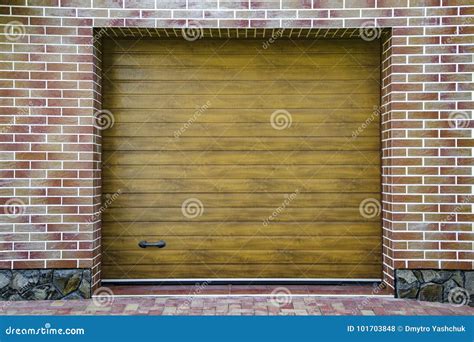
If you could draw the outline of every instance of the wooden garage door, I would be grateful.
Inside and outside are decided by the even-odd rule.
[[[210,278],[381,278],[381,225],[379,216],[361,212],[361,203],[376,206],[380,198],[380,166],[379,117],[373,111],[379,104],[379,43],[360,40],[298,40],[278,39],[264,50],[262,40],[202,40],[191,42],[182,39],[106,41],[104,51],[104,108],[112,113],[116,123],[103,131],[103,190],[106,209],[103,214],[103,275],[105,279]],[[166,240],[166,248],[139,248],[138,243],[144,240],[150,242]]]

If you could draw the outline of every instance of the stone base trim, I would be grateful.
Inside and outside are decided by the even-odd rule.
[[[14,270],[0,270],[0,300],[8,300],[12,301],[21,300],[44,300],[67,299],[84,299],[91,298],[91,269],[16,269]]]
[[[424,301],[447,303],[458,305],[465,305],[474,306],[474,271],[452,270],[413,270],[399,269],[395,271],[395,285],[397,298],[409,298]]]

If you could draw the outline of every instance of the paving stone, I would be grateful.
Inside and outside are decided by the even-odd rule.
[[[247,315],[385,315],[474,315],[474,308],[465,305],[461,306],[432,302],[424,302],[416,300],[387,298],[372,298],[368,302],[366,298],[360,297],[349,298],[303,297],[293,298],[293,307],[289,308],[274,306],[269,297],[207,298],[200,298],[201,307],[183,311],[178,309],[186,300],[186,298],[177,299],[171,296],[158,299],[152,297],[142,298],[137,297],[115,298],[113,302],[106,306],[96,306],[92,299],[85,299],[72,301],[60,300],[17,301],[14,305],[9,305],[0,310],[0,314],[11,315],[57,315],[61,314],[74,315],[92,314],[99,315]],[[438,288],[424,291],[433,291],[438,295]]]

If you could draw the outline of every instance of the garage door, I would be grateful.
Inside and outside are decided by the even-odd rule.
[[[103,63],[104,107],[113,114],[114,124],[103,131],[103,182],[104,206],[102,235],[103,249],[103,278],[108,279],[221,278],[381,278],[381,217],[363,212],[365,204],[377,206],[380,199],[380,155],[379,118],[373,111],[379,104],[379,43],[360,40],[290,40],[281,38],[264,48],[263,40],[207,39],[191,42],[181,39],[157,40],[122,40],[105,42]],[[140,242],[154,243],[161,240],[166,241],[166,248],[140,247]]]

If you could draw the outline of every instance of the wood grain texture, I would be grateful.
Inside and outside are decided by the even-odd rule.
[[[103,169],[104,181],[108,182],[112,180],[114,176],[119,179],[179,179],[183,178],[188,180],[197,178],[224,179],[267,179],[278,175],[279,179],[310,179],[316,177],[319,179],[356,179],[361,178],[374,179],[379,175],[380,171],[379,165],[352,165],[349,167],[346,165],[333,165],[328,169],[325,164],[318,166],[314,164],[310,165],[295,165],[291,164],[277,165],[233,165],[230,167],[227,165],[204,165],[200,164],[188,165],[144,165],[139,168],[134,168],[127,165],[115,165],[106,165]]]
[[[339,151],[336,153],[332,151],[249,151],[242,150],[236,151],[201,151],[197,153],[193,151],[158,151],[118,151],[109,155],[105,156],[104,161],[107,165],[187,165],[191,164],[198,165],[240,165],[244,164],[261,165],[272,165],[284,163],[286,165],[380,165],[379,151],[365,151],[362,153],[358,151]]]
[[[183,249],[177,250],[167,249],[151,251],[144,256],[142,252],[129,250],[124,252],[123,251],[109,252],[104,261],[106,264],[116,262],[120,264],[127,265],[144,264],[142,265],[171,264],[200,264],[219,265],[227,263],[230,259],[237,263],[253,264],[272,263],[276,261],[282,264],[310,264],[316,262],[321,263],[338,264],[350,260],[350,264],[371,263],[376,263],[381,261],[381,256],[368,253],[363,250],[359,251],[335,250],[328,251],[324,250],[255,250],[243,252],[232,250],[193,250]]]
[[[116,279],[133,277],[137,279],[149,279],[150,275],[153,275],[155,279],[171,279],[175,278],[184,279],[190,279],[194,278],[201,279],[235,278],[297,278],[348,279],[353,278],[357,279],[366,278],[380,278],[382,270],[381,263],[363,264],[326,263],[292,264],[275,263],[255,264],[238,263],[232,264],[228,263],[219,265],[205,264],[187,264],[173,265],[162,264],[146,265],[142,264],[134,265],[121,265],[113,264],[104,264],[106,279]]]
[[[205,236],[211,232],[213,237],[246,236],[252,236],[272,238],[278,236],[346,236],[350,235],[354,237],[363,236],[376,236],[380,231],[380,227],[379,222],[328,222],[320,221],[316,224],[313,222],[273,222],[270,229],[265,229],[261,222],[232,222],[228,221],[209,224],[209,222],[172,222],[168,221],[162,222],[120,222],[112,221],[105,224],[111,229],[105,230],[102,235],[107,238],[122,237],[136,237],[149,236],[155,240],[169,236],[179,237],[194,236],[198,237]]]
[[[146,137],[124,136],[117,136],[112,139],[104,139],[103,148],[106,152],[121,151],[199,151],[205,150],[210,151],[321,151],[376,151],[379,146],[378,140],[371,137],[363,137],[359,136],[354,139],[345,137],[265,137],[261,136],[251,137],[221,137],[217,140],[203,137],[194,137],[182,136],[178,139],[171,139],[168,137]]]
[[[182,129],[183,133],[179,137],[183,136],[188,137],[207,137],[208,139],[212,137],[219,138],[223,135],[227,137],[346,137],[349,143],[353,133],[360,127],[361,123],[308,123],[304,124],[292,123],[289,129],[281,130],[276,130],[269,123],[215,123],[211,124],[205,123],[192,123],[188,130],[184,124],[176,123],[154,123],[144,122],[142,123],[118,123],[114,125],[113,129],[104,131],[104,137],[124,136],[163,137],[169,137],[169,143],[176,139],[174,135]],[[358,136],[367,137],[379,137],[379,127],[371,126],[366,129],[362,130]],[[269,117],[274,110],[269,110]],[[190,111],[190,117],[193,115]]]
[[[369,198],[380,202],[380,120],[375,110],[379,105],[379,43],[359,40],[295,40],[279,39],[267,49],[262,48],[263,39],[234,40],[204,39],[194,42],[171,39],[167,40],[104,40],[103,71],[103,108],[112,111],[115,124],[102,132],[103,161],[102,187],[106,209],[102,212],[103,278],[381,278],[381,217],[361,215],[360,203]],[[155,241],[165,239],[168,245],[163,249],[139,249],[138,241]],[[272,113],[284,110],[290,121],[284,128],[276,127]],[[195,212],[184,205],[190,200],[197,205]]]

